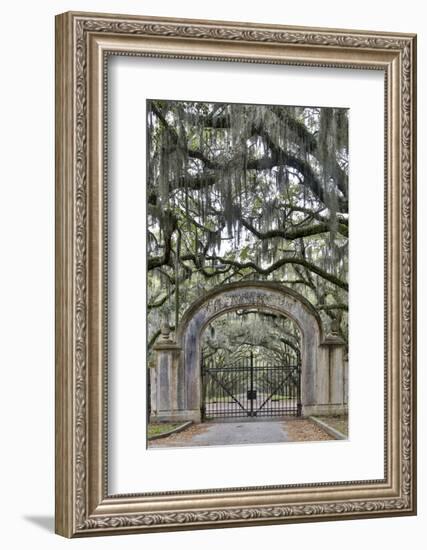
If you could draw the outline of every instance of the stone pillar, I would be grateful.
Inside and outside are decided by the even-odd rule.
[[[333,333],[325,339],[324,344],[329,350],[329,392],[327,410],[324,414],[344,414],[347,409],[345,396],[346,390],[345,376],[346,378],[345,357],[345,343],[338,334]]]
[[[344,340],[339,336],[337,327],[333,325],[330,333],[323,341],[319,347],[317,355],[317,363],[315,383],[315,397],[314,402],[303,404],[303,412],[304,416],[315,415],[327,415],[344,414],[347,410],[346,391],[346,379],[345,344]]]
[[[344,345],[340,344],[332,344],[330,347],[330,403],[341,405],[344,403]]]
[[[329,403],[330,386],[329,365],[329,347],[323,345],[317,346],[315,358],[316,363],[311,375],[313,379],[310,383],[313,389],[313,396],[309,400],[307,395],[303,395],[303,403],[302,412],[303,416],[309,416],[319,414],[328,414],[325,408]]]
[[[329,370],[330,356],[330,351],[328,346],[319,346],[317,354],[317,361],[316,382],[315,386],[316,390],[316,404],[322,404],[329,403],[330,387],[330,374]]]
[[[161,327],[161,334],[153,349],[156,353],[156,359],[150,369],[151,393],[151,419],[157,421],[173,421],[182,419],[179,413],[178,400],[178,377],[181,349],[171,337],[169,326],[166,324]]]

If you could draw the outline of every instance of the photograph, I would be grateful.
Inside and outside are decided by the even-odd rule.
[[[309,9],[311,20],[289,17],[289,9],[248,11],[248,20],[240,22],[241,6],[221,21],[221,10],[182,13],[182,6],[145,14],[68,11],[55,15],[55,533],[68,538],[200,530],[289,524],[294,546],[302,541],[298,527],[327,529],[326,522],[344,520],[350,543],[361,539],[348,520],[414,516],[417,512],[416,302],[417,282],[416,179],[417,19],[402,10],[390,20],[371,6],[372,28],[341,10],[326,10],[315,3]]]
[[[147,99],[147,109],[147,236],[147,387],[148,448],[155,448],[337,440],[348,438],[348,361],[349,149],[348,145],[349,109],[336,107],[275,105]]]

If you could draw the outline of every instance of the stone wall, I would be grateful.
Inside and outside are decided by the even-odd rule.
[[[257,307],[264,310],[275,311],[292,319],[298,326],[302,334],[301,351],[301,397],[303,408],[303,415],[318,414],[335,414],[344,412],[346,408],[346,373],[344,357],[344,342],[335,334],[325,338],[320,318],[314,307],[303,297],[294,291],[278,283],[258,282],[235,283],[216,288],[192,304],[183,317],[176,334],[176,339],[172,340],[167,327],[163,327],[162,333],[154,349],[157,354],[157,359],[151,373],[151,400],[152,418],[160,420],[188,420],[201,421],[201,335],[208,324],[217,317],[229,311],[240,309]]]

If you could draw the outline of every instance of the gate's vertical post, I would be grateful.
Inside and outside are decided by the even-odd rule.
[[[254,390],[253,383],[253,371],[254,367],[253,362],[253,351],[251,351],[250,354],[250,417],[254,416],[253,407],[254,409],[253,401],[254,403],[253,394]]]
[[[297,359],[298,363],[297,368],[297,416],[301,416],[302,412],[301,388],[301,355],[299,350],[297,350]]]
[[[209,381],[207,370],[208,366],[205,361],[205,358],[202,354],[201,371],[201,422],[205,421],[207,417],[207,412],[206,403],[207,391],[208,379]]]
[[[348,353],[345,353],[344,358],[344,362],[343,383],[343,402],[345,406],[348,406]]]

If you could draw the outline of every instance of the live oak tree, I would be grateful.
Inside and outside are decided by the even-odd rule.
[[[154,342],[165,319],[175,328],[187,306],[203,293],[216,286],[235,281],[260,280],[276,281],[293,288],[303,295],[316,307],[326,324],[334,320],[342,337],[347,338],[348,281],[348,113],[346,109],[319,107],[301,107],[152,100],[147,102],[147,145],[148,155],[147,178],[147,219],[149,348]],[[271,317],[271,350],[275,339],[274,323],[284,322]],[[223,354],[232,340],[223,343]],[[256,322],[256,315],[248,315],[252,322]]]
[[[255,362],[261,361],[265,364],[276,365],[293,365],[300,364],[300,333],[295,323],[289,319],[272,312],[256,308],[229,312],[212,321],[204,332],[202,339],[202,348],[204,358],[208,365],[211,358],[215,357],[215,366],[238,364],[242,359],[246,359],[252,354]]]

